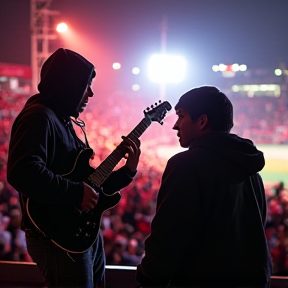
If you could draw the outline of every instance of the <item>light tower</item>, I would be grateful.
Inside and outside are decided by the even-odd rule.
[[[31,88],[32,92],[35,92],[40,78],[40,70],[44,61],[47,59],[50,54],[49,47],[49,41],[57,38],[54,27],[54,20],[55,16],[61,14],[57,11],[48,10],[52,0],[30,0],[30,15],[31,37],[31,59],[32,81],[32,86]]]
[[[162,18],[161,27],[161,54],[164,55],[166,54],[167,38],[167,16],[163,16]],[[160,87],[160,95],[161,99],[165,99],[166,89],[166,83],[165,83],[162,81],[161,80]]]

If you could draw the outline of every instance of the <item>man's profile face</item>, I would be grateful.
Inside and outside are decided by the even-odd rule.
[[[77,112],[80,113],[82,113],[86,107],[87,106],[89,97],[93,97],[94,94],[92,90],[91,86],[88,86],[86,92],[84,94],[82,99],[79,104],[77,108]]]
[[[172,129],[177,130],[177,135],[179,139],[180,146],[184,148],[188,148],[191,144],[194,139],[200,136],[199,124],[199,120],[194,122],[193,121],[190,115],[182,108],[176,110],[176,115],[178,115],[178,118]]]

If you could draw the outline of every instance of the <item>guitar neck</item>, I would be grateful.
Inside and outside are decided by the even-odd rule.
[[[120,143],[115,149],[94,171],[88,178],[89,180],[90,181],[98,187],[100,187],[102,183],[106,180],[113,170],[123,157],[123,151],[120,147]],[[140,122],[127,136],[129,138],[134,141],[140,137],[144,132],[151,124],[151,120],[147,119],[148,118],[143,118]]]

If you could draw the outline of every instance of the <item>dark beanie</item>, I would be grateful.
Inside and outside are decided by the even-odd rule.
[[[233,126],[233,107],[231,102],[226,95],[217,88],[213,86],[202,86],[190,90],[183,94],[180,98],[178,102],[175,107],[176,110],[180,108],[189,113],[193,121],[195,121],[202,115],[206,114],[208,118],[209,123],[213,131],[229,132]]]

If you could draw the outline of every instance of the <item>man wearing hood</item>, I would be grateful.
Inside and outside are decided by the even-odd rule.
[[[230,133],[233,123],[233,107],[226,95],[213,86],[202,86],[191,90],[182,95],[175,107],[178,118],[174,126],[181,146],[189,149],[173,156],[168,162],[162,178],[162,182],[158,195],[156,213],[151,225],[151,233],[145,241],[145,255],[137,268],[136,279],[144,287],[265,287],[269,284],[271,273],[271,263],[264,230],[266,218],[266,200],[262,181],[258,172],[262,170],[265,164],[263,153],[257,149],[251,141]]]
[[[85,287],[94,288],[104,284],[105,258],[101,234],[96,239],[92,246],[86,251],[82,253],[69,253],[56,245],[34,225],[26,208],[27,200],[32,201],[48,207],[63,207],[63,215],[67,207],[77,207],[81,211],[91,211],[99,200],[99,191],[83,181],[75,181],[63,176],[71,171],[78,155],[84,148],[90,148],[84,131],[85,143],[77,137],[71,119],[77,124],[84,126],[84,122],[77,119],[80,113],[84,111],[89,99],[93,96],[91,85],[93,79],[96,75],[94,66],[81,55],[71,50],[60,48],[53,53],[44,63],[41,70],[41,79],[38,87],[39,93],[29,98],[22,110],[16,118],[12,128],[7,167],[7,178],[9,182],[19,193],[22,212],[22,228],[26,233],[26,239],[28,251],[34,262],[36,262],[49,287]],[[123,167],[111,173],[101,186],[104,192],[112,194],[126,186],[132,181],[135,176],[140,154],[140,141],[136,143],[126,137],[121,144],[123,155],[127,158],[126,163]],[[55,219],[52,208],[50,215],[44,215],[53,225],[61,219]]]

